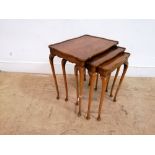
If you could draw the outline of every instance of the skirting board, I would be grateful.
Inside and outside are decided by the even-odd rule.
[[[51,74],[51,71],[50,64],[46,62],[13,62],[1,61],[0,64],[0,71],[13,72],[17,72],[34,73]],[[127,72],[126,76],[133,77],[155,77],[155,67],[139,67],[129,66],[129,68]],[[67,63],[66,66],[66,70],[67,74],[74,74],[74,65],[70,63]],[[56,63],[55,66],[56,75],[57,74],[62,74],[62,71],[61,64]]]

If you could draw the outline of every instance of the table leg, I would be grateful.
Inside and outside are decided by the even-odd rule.
[[[67,60],[63,59],[62,59],[61,63],[62,67],[64,80],[65,86],[66,96],[65,101],[68,101],[68,88],[67,83],[66,72],[65,67]]]
[[[119,67],[118,67],[116,72],[112,86],[110,94],[110,97],[113,97],[113,91],[117,77],[118,77],[119,71],[121,66]]]
[[[121,78],[119,82],[119,84],[116,91],[114,98],[114,100],[112,101],[116,102],[116,98],[121,85],[126,73],[127,69],[128,69],[128,65],[126,64],[124,64],[124,67],[123,72]]]
[[[107,81],[107,77],[101,76],[102,84],[101,96],[100,101],[98,112],[98,115],[97,120],[100,121],[101,119],[101,112],[104,98],[106,87]]]
[[[76,65],[74,67],[74,72],[76,80],[76,92],[77,98],[76,105],[78,105],[79,99],[79,86],[78,73],[78,69]]]
[[[110,73],[107,80],[106,92],[108,92],[108,87],[111,75],[111,73]]]
[[[53,74],[53,76],[56,88],[57,94],[57,99],[59,99],[59,91],[56,77],[55,70],[53,62],[54,56],[53,57],[50,53],[49,58],[49,59],[51,67]]]
[[[78,116],[81,116],[81,107],[83,94],[83,90],[84,78],[84,67],[81,67],[80,65],[79,70],[80,78],[80,82],[79,95],[79,109]]]
[[[90,119],[90,111],[92,100],[93,93],[94,89],[94,84],[96,77],[96,73],[89,73],[90,77],[90,87],[89,94],[88,107],[86,119]]]
[[[86,67],[84,70],[84,81],[86,81]]]
[[[98,82],[98,72],[97,74],[95,87],[95,90],[97,90]]]
[[[88,86],[90,86],[90,75],[89,78]]]

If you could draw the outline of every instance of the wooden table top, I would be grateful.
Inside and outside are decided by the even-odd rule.
[[[112,59],[121,53],[123,53],[125,50],[125,48],[117,46],[115,46],[111,48],[105,52],[98,55],[94,57],[86,62],[86,67],[88,70],[92,72],[96,72],[96,68],[102,64]]]
[[[58,43],[50,45],[49,44],[49,48],[54,52],[54,54],[59,56],[63,58],[71,57],[72,58],[81,61],[86,61],[91,58],[101,53],[102,53],[112,47],[118,44],[118,41],[111,40],[99,37],[88,35],[84,35],[79,37],[71,39]]]
[[[125,48],[123,47],[116,46],[111,48],[105,52],[94,57],[86,63],[92,67],[97,67],[107,61],[110,60],[119,54],[124,52],[125,50]]]
[[[118,67],[127,60],[130,55],[130,53],[124,52],[117,55],[117,56],[113,58],[108,61],[107,61],[98,67],[97,66],[97,71],[101,74],[104,72],[108,72],[109,71],[110,72],[114,70],[114,69]]]

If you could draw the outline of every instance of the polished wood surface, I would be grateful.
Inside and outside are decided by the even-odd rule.
[[[79,90],[78,94],[79,94],[78,100],[79,106],[79,110],[78,114],[79,116],[81,115],[81,111],[83,91],[84,72],[86,63],[86,61],[92,58],[97,55],[105,52],[112,47],[116,46],[118,43],[118,41],[111,40],[99,37],[97,37],[89,35],[84,35],[79,37],[71,39],[58,43],[50,45],[49,44],[50,52],[50,57],[52,57],[57,56],[66,60],[67,61],[74,63],[78,66],[79,74]],[[55,73],[53,61],[51,66],[53,74],[57,92],[58,96],[57,98],[59,98],[59,94],[57,81]],[[66,90],[66,96],[68,91],[66,82],[68,81],[65,78],[66,76],[64,75],[64,79]],[[65,74],[65,65],[63,65],[63,70]]]
[[[118,86],[114,97],[114,101],[116,101],[116,98],[121,85],[125,76],[126,70],[127,72],[128,64],[128,57],[131,55],[128,53],[123,53],[122,55],[118,56],[117,56],[108,62],[98,67],[99,69],[100,67],[100,74],[102,78],[102,85],[104,81],[105,86],[106,85],[108,84],[105,84],[105,78],[110,76],[108,74],[112,72],[114,69],[118,68],[120,68],[121,65],[124,64],[124,68],[120,81]],[[98,115],[97,120],[101,120],[101,111],[103,103],[103,98],[105,91],[104,89],[106,88],[102,87],[102,91],[99,107]],[[116,78],[117,78],[119,70],[120,69],[118,69],[116,73],[115,79]],[[116,79],[113,80],[115,80],[114,83],[115,84]],[[102,68],[102,72],[101,74],[101,70]]]
[[[125,50],[125,48],[124,47],[114,46],[110,48],[110,49],[103,53],[98,55],[87,61],[86,65],[86,69],[87,67],[89,71],[94,72],[95,72],[97,67],[107,61],[113,58],[119,54],[124,52]],[[98,78],[98,74],[96,80],[95,90],[97,90]],[[106,91],[108,91],[108,83],[107,86]],[[108,82],[109,84],[109,81],[110,77],[109,77]],[[89,84],[90,86],[90,81]]]
[[[130,54],[125,52],[123,53],[122,53],[113,58],[99,66],[98,68],[97,66],[97,72],[101,74],[102,75],[106,75],[113,71],[114,70],[121,65],[122,65],[123,61],[124,63],[130,55]]]
[[[60,56],[65,56],[69,57],[68,60],[69,58],[72,62],[72,58],[81,61],[85,61],[93,57],[98,54],[102,53],[113,46],[117,45],[118,43],[118,41],[111,40],[103,38],[93,36],[89,35],[84,35],[77,38],[75,38],[58,43],[51,45],[49,45],[49,48],[53,50],[53,53],[56,53],[56,56],[59,52]]]
[[[110,60],[120,54],[124,52],[125,50],[125,48],[121,47],[120,47],[115,46],[111,48],[105,52],[99,55],[98,55],[95,57],[89,60],[86,65],[89,70],[91,69],[91,71],[95,71],[96,67],[97,67],[107,61]]]
[[[120,80],[118,87],[115,94],[114,101],[116,101],[116,98],[120,87],[124,78],[125,74],[127,70],[127,64],[128,58],[130,55],[129,53],[123,52],[123,53],[121,52],[112,58],[107,61],[103,62],[102,64],[95,68],[93,65],[91,69],[91,62],[89,62],[89,66],[88,70],[90,73],[90,75],[93,74],[99,73],[101,77],[102,81],[102,89],[100,101],[99,107],[97,120],[101,120],[101,113],[103,102],[105,92],[108,87],[108,85],[111,73],[113,70],[117,69],[117,71],[114,80],[111,92],[112,95],[113,88],[115,84],[118,73],[121,65],[124,64],[124,68],[123,73]],[[91,103],[92,96],[90,95],[94,94],[92,92],[92,87],[94,87],[93,82],[92,83],[90,79],[90,88],[88,104],[87,119],[90,119],[90,115]],[[92,65],[95,64],[95,61],[93,61]],[[96,61],[98,61],[97,58]],[[96,73],[95,71],[96,69]]]
[[[59,92],[58,85],[55,72],[53,60],[55,56],[62,58],[62,67],[65,86],[66,96],[65,100],[67,101],[68,99],[68,90],[66,74],[65,65],[67,61],[71,62],[76,64],[74,69],[76,81],[77,102],[75,103],[80,106],[79,107],[78,116],[81,116],[82,103],[83,91],[84,80],[86,80],[86,69],[87,67],[90,77],[90,87],[88,104],[87,119],[90,119],[90,112],[93,93],[95,81],[96,81],[95,89],[97,89],[98,78],[98,74],[100,74],[102,81],[102,90],[99,107],[97,120],[101,120],[101,113],[103,102],[105,91],[106,90],[108,90],[108,85],[110,77],[112,71],[117,70],[112,87],[110,94],[110,96],[112,96],[113,90],[118,74],[121,65],[124,64],[124,69],[117,89],[115,94],[114,101],[115,101],[121,85],[128,67],[128,65],[127,61],[130,54],[125,52],[125,48],[117,46],[118,42],[118,41],[111,40],[99,37],[92,36],[88,35],[84,35],[79,37],[71,39],[58,43],[50,45],[49,44],[50,51],[50,55],[49,57],[55,83],[57,94],[57,98],[59,98]],[[79,71],[79,75],[78,77],[78,73]]]

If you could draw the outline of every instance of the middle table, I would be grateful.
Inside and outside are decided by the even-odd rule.
[[[79,99],[79,110],[78,114],[80,117],[81,113],[81,106],[83,93],[84,73],[85,66],[87,61],[96,56],[106,51],[112,47],[117,45],[118,43],[118,41],[111,40],[99,37],[88,35],[84,35],[79,37],[71,39],[58,43],[50,45],[49,46],[50,50],[50,54],[49,58],[54,79],[57,93],[57,99],[59,99],[59,92],[57,80],[56,76],[55,71],[53,60],[55,56],[57,56],[61,58],[63,58],[62,61],[63,72],[65,73],[64,76],[65,85],[66,91],[66,93],[68,89],[67,88],[66,76],[65,67],[66,61],[68,61],[72,63],[75,63],[78,68],[80,77],[79,79],[80,81],[79,96],[78,101]]]

